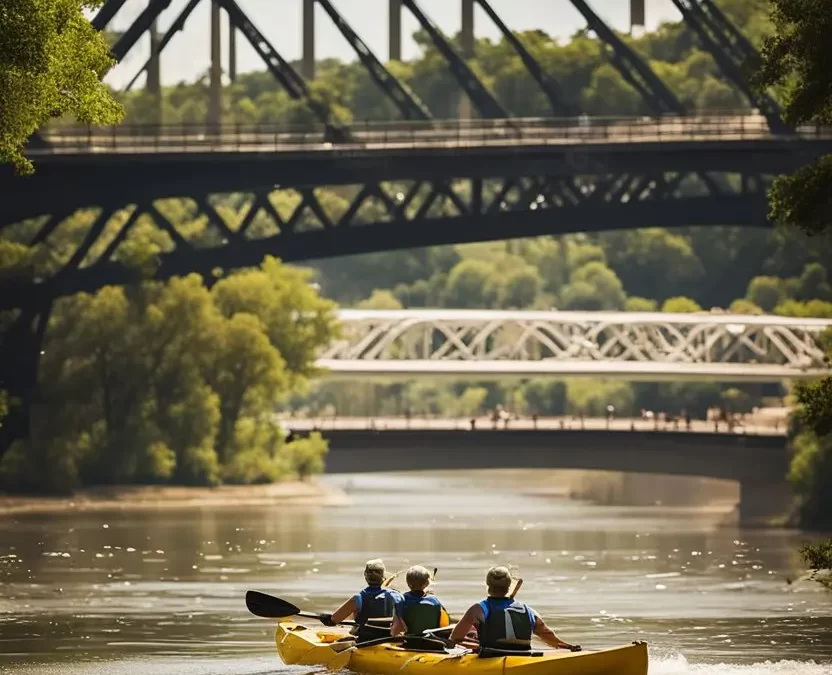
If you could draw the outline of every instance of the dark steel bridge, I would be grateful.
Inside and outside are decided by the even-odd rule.
[[[304,0],[304,56],[299,73],[249,19],[239,0],[206,0],[212,3],[208,118],[201,128],[107,129],[46,130],[30,147],[38,172],[31,178],[15,178],[0,168],[0,236],[47,251],[59,226],[80,209],[92,209],[89,226],[71,251],[62,250],[55,273],[26,268],[0,279],[0,311],[13,310],[13,323],[0,336],[0,385],[22,402],[0,430],[0,456],[11,440],[27,432],[27,409],[36,394],[37,361],[52,302],[60,296],[138,280],[138,271],[121,263],[118,254],[143,216],[150,216],[171,242],[154,266],[156,279],[197,271],[208,275],[258,263],[267,253],[292,261],[412,247],[572,232],[657,226],[767,225],[765,188],[773,176],[791,170],[832,149],[827,129],[788,129],[773,98],[749,85],[743,68],[759,55],[712,0],[673,0],[684,21],[718,65],[724,79],[748,97],[746,112],[705,117],[686,109],[644,60],[601,20],[585,0],[571,0],[606,49],[611,62],[642,98],[650,115],[644,119],[589,120],[485,0],[462,0],[462,31],[457,48],[413,0],[390,0],[390,57],[400,58],[401,8],[413,15],[445,62],[479,120],[441,121],[370,51],[330,0]],[[314,76],[314,7],[321,5],[403,121],[373,126],[334,123],[329,110],[309,92],[308,80]],[[304,128],[225,128],[220,124],[222,56],[219,27],[223,11],[231,24],[228,73],[234,80],[236,38],[245,37],[287,94],[307,106],[319,124]],[[474,45],[473,8],[476,2],[493,20],[550,103],[552,120],[521,120],[512,116],[510,102],[499,101],[467,65]],[[151,0],[114,45],[113,54],[120,61],[144,35],[150,35],[151,55],[129,86],[145,71],[147,89],[158,92],[161,55],[201,0],[190,0],[163,36],[155,24],[172,0]],[[207,216],[211,233],[194,241],[165,213],[164,199],[186,199],[192,217]],[[92,23],[103,31],[127,0],[107,0]],[[275,207],[275,193],[289,193],[287,210]],[[232,194],[232,214],[216,197]],[[325,186],[338,196],[335,205],[320,192]],[[633,0],[634,18],[643,12],[643,2]]]

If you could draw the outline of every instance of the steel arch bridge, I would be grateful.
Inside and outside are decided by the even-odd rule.
[[[832,372],[820,340],[821,333],[832,328],[832,320],[706,313],[684,314],[659,313],[450,310],[342,310],[343,337],[329,346],[317,362],[331,377],[391,380],[419,377],[450,377],[482,380],[511,377],[613,377],[631,380],[691,380],[763,382],[820,377]]]

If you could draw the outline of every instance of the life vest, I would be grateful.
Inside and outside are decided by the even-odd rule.
[[[478,623],[478,634],[481,647],[496,649],[526,651],[530,649],[532,636],[536,622],[533,610],[528,606],[509,598],[496,598],[490,597],[479,603],[483,613],[483,620]]]
[[[396,615],[403,620],[407,627],[407,635],[421,635],[427,630],[441,627],[444,612],[440,600],[432,595],[427,595],[423,592],[409,591],[404,593],[401,601],[396,604]]]
[[[358,629],[356,637],[360,641],[384,637],[390,634],[389,628],[380,628],[366,625],[369,619],[389,619],[393,617],[395,604],[401,600],[401,594],[397,591],[376,586],[368,586],[355,596],[355,602],[357,607],[356,618]]]

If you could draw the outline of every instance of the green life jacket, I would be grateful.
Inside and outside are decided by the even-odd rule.
[[[402,602],[396,604],[396,614],[406,623],[408,635],[422,635],[424,631],[440,627],[442,608],[441,602],[434,595],[426,595],[421,592],[409,591],[403,594]]]

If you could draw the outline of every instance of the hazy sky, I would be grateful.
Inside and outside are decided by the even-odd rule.
[[[209,0],[202,0],[183,31],[174,38],[163,53],[163,82],[167,84],[192,80],[207,70],[209,63]],[[583,18],[568,0],[491,0],[492,7],[513,30],[541,29],[560,38],[566,38],[585,25]],[[237,0],[256,26],[264,33],[285,59],[294,60],[301,56],[301,24],[302,0]],[[380,59],[386,62],[388,55],[388,0],[333,0],[333,4]],[[323,10],[316,7],[316,54],[318,58],[335,57],[352,61],[355,55]],[[460,29],[461,3],[457,0],[419,0],[420,7],[449,36]],[[127,82],[146,60],[149,50],[147,38],[143,38],[123,62],[108,75],[107,81],[118,88]],[[590,0],[591,6],[607,23],[620,30],[629,30],[629,0]],[[680,19],[680,15],[670,0],[646,0],[647,24],[652,27],[663,21]],[[265,67],[241,34],[238,39],[238,72],[261,70]],[[419,52],[411,37],[419,25],[407,9],[403,9],[403,57],[410,60]],[[128,0],[110,26],[123,31],[146,5],[146,0]],[[478,37],[498,38],[500,33],[480,8],[475,7],[475,30]],[[186,4],[188,0],[174,0],[159,20],[163,32]],[[224,51],[228,22],[223,20]]]

